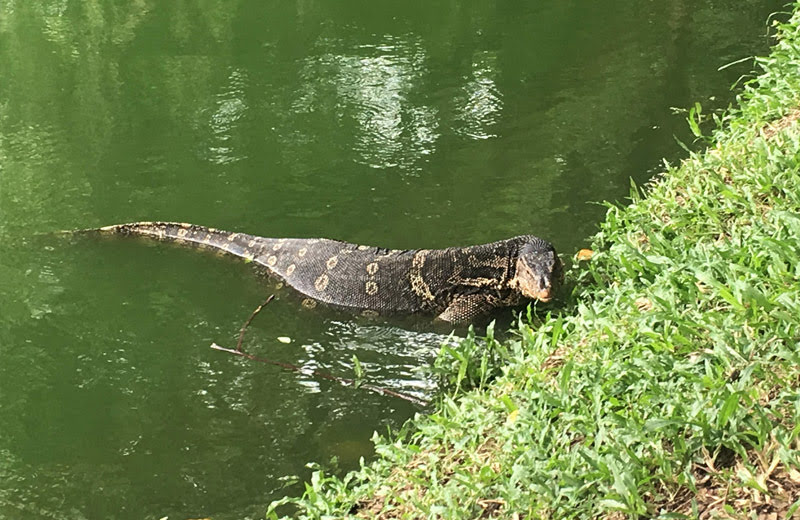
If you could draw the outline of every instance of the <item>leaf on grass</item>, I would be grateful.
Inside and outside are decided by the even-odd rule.
[[[679,421],[674,420],[670,419],[651,419],[646,421],[644,425],[644,430],[649,432],[656,431],[660,431],[664,428],[678,424],[680,424]]]
[[[615,510],[627,510],[628,506],[624,503],[618,500],[612,499],[603,499],[598,503],[603,507]]]
[[[518,407],[508,395],[504,395],[499,398],[504,405],[506,409],[509,413],[509,415],[518,411]]]
[[[740,392],[734,392],[726,399],[721,409],[719,417],[719,426],[724,427],[728,422],[731,416],[734,412],[739,406]]]

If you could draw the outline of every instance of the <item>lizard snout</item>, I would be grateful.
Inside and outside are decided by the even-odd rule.
[[[532,255],[528,258],[522,257],[518,260],[517,269],[514,281],[514,285],[525,297],[543,302],[550,302],[554,297],[557,286],[560,282],[561,268],[560,260],[554,251],[548,251],[543,254]]]

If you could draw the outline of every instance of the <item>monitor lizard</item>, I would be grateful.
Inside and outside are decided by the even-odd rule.
[[[486,244],[442,249],[421,249],[399,250],[360,245],[323,238],[268,238],[183,223],[161,222],[135,222],[80,231],[145,236],[221,250],[265,267],[271,275],[304,296],[303,306],[314,307],[318,302],[374,315],[421,314],[434,316],[435,320],[455,324],[468,323],[496,308],[514,306],[534,300],[549,302],[562,279],[563,266],[555,250],[549,242],[531,235],[524,235]]]

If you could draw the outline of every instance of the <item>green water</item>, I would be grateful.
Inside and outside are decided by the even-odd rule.
[[[177,220],[274,237],[327,237],[394,248],[435,247],[483,242],[529,232],[548,238],[567,256],[585,244],[605,210],[596,201],[623,199],[632,178],[641,183],[658,170],[662,156],[675,160],[684,154],[675,139],[691,142],[683,117],[670,111],[700,101],[708,108],[725,106],[733,98],[729,86],[752,67],[747,62],[718,71],[719,66],[768,49],[767,16],[781,7],[778,1],[724,0],[700,5],[678,0],[626,2],[611,6],[589,0],[552,2],[207,1],[0,0],[0,518],[260,519],[269,500],[302,488],[282,488],[284,475],[308,476],[307,461],[331,462],[344,471],[372,454],[371,433],[397,427],[420,408],[402,400],[346,388],[308,375],[313,368],[348,377],[357,354],[371,382],[425,398],[435,390],[419,373],[443,337],[435,331],[369,322],[300,309],[286,298],[272,303],[249,328],[246,346],[252,353],[303,366],[306,373],[287,372],[209,349],[212,341],[233,347],[241,323],[266,295],[265,283],[240,261],[131,239],[62,239],[37,233],[139,220]]]

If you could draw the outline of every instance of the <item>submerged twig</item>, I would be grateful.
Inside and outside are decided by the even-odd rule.
[[[258,313],[268,304],[273,300],[275,295],[272,294],[260,305],[252,312],[250,316],[245,322],[241,328],[237,343],[236,350],[238,352],[242,352],[242,344],[245,332],[247,328]]]
[[[359,380],[339,377],[334,375],[316,370],[308,370],[294,364],[258,357],[243,351],[242,346],[244,335],[247,328],[258,313],[268,304],[273,300],[274,294],[268,297],[265,302],[258,306],[244,323],[240,332],[235,350],[223,347],[215,343],[210,344],[210,348],[243,357],[249,360],[272,365],[296,372],[309,374],[313,377],[326,379],[337,382],[345,386],[352,386],[358,388],[363,388],[383,395],[387,395],[399,398],[421,406],[427,406],[428,402],[410,395],[398,392],[385,388],[368,384],[361,384]]]

